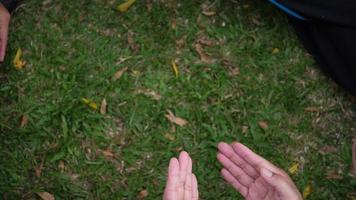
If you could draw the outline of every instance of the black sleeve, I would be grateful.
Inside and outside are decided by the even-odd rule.
[[[0,3],[3,4],[4,7],[11,13],[16,7],[18,1],[16,0],[0,0]]]
[[[339,25],[352,26],[356,26],[356,0],[279,0],[280,3],[302,15],[311,20],[328,22],[334,23]]]

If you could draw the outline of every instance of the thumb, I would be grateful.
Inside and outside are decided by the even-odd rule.
[[[285,199],[291,200],[293,199],[297,200],[302,199],[300,194],[298,190],[297,190],[295,186],[290,184],[287,178],[271,171],[265,168],[261,168],[260,172],[265,181],[275,188],[276,190],[279,194],[282,200]]]

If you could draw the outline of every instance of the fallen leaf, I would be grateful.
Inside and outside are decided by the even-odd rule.
[[[168,114],[164,116],[166,116],[166,117],[169,121],[182,127],[186,125],[188,122],[186,120],[179,117],[177,117],[169,110],[167,110]]]
[[[213,16],[217,13],[214,11],[203,10],[202,13],[203,15],[207,16],[211,17],[209,16]]]
[[[123,74],[123,73],[127,71],[128,67],[125,67],[117,71],[114,75],[112,79],[114,80],[112,81],[115,81],[119,79],[120,79]]]
[[[230,60],[224,59],[222,62],[222,64],[227,71],[228,71],[229,75],[229,76],[234,77],[240,75],[240,68],[234,65]]]
[[[206,64],[212,64],[214,62],[212,58],[207,54],[205,52],[202,45],[200,43],[196,43],[195,45],[195,49],[197,52],[199,56],[201,61]]]
[[[173,20],[171,23],[171,27],[174,31],[177,27],[177,23],[176,20]]]
[[[35,173],[36,177],[40,177],[41,175],[41,173],[43,169],[44,162],[44,158],[42,158],[40,165],[37,167],[35,167]]]
[[[176,139],[176,138],[173,134],[169,133],[165,133],[164,136],[165,138],[171,141],[175,141]]]
[[[82,102],[87,105],[91,108],[95,110],[97,110],[98,107],[96,103],[86,98],[82,98]]]
[[[65,166],[64,161],[60,160],[58,166],[58,167],[62,172],[65,168]]]
[[[129,46],[132,51],[132,52],[137,53],[139,50],[139,45],[136,43],[135,42],[133,38],[134,34],[131,32],[129,32],[127,37],[127,41]]]
[[[174,60],[171,62],[172,67],[176,77],[178,77],[179,73],[179,71],[177,66]]]
[[[277,54],[281,51],[277,48],[274,48],[272,51],[272,54]]]
[[[114,158],[115,157],[114,152],[113,154],[111,150],[98,150],[107,158]]]
[[[199,36],[198,40],[197,38],[197,43],[198,43],[204,46],[211,47],[215,46],[217,43],[216,41],[208,38],[209,37],[203,36]]]
[[[343,178],[343,176],[334,171],[328,171],[326,177],[327,179],[334,180],[342,180]]]
[[[288,170],[291,175],[293,175],[297,173],[299,169],[299,163],[298,162],[294,162]]]
[[[106,98],[104,98],[101,103],[100,109],[100,113],[102,114],[106,114],[107,110],[107,103]]]
[[[147,0],[146,5],[146,7],[149,12],[152,11],[153,5],[153,1],[151,0]]]
[[[24,114],[21,118],[20,128],[24,128],[28,123],[28,117],[25,115]]]
[[[13,61],[14,67],[19,70],[20,70],[24,68],[26,64],[26,62],[21,59],[22,54],[22,50],[20,49],[18,49]]]
[[[312,188],[310,184],[309,184],[304,188],[303,193],[303,199],[305,199],[311,194],[312,190]]]
[[[321,110],[321,108],[315,107],[308,107],[304,108],[304,111],[309,112],[320,112]]]
[[[264,130],[267,130],[268,128],[268,123],[265,121],[262,121],[258,122],[259,127]]]
[[[37,192],[36,194],[43,200],[55,200],[55,197],[51,194],[47,192]]]
[[[160,95],[154,91],[147,89],[141,89],[137,90],[137,93],[140,94],[144,94],[144,95],[152,97],[154,100],[160,100],[162,98],[161,95]]]
[[[247,133],[247,132],[249,128],[248,126],[242,126],[242,133],[245,133],[243,134]]]
[[[136,0],[130,0],[126,1],[127,2],[121,4],[117,7],[118,11],[120,11],[122,13],[126,12],[133,4],[135,1]]]
[[[186,44],[187,36],[188,35],[185,35],[179,39],[175,41],[176,47],[177,50],[181,49]]]
[[[138,76],[140,73],[140,71],[138,70],[132,70],[132,75],[134,76]]]
[[[352,149],[352,158],[353,168],[351,172],[356,178],[356,139],[353,139],[352,142],[353,142]]]
[[[328,145],[327,145],[323,146],[323,147],[319,149],[319,153],[321,153],[323,155],[331,153],[333,153],[337,152],[337,148],[334,146]]]
[[[140,199],[145,199],[149,194],[147,190],[142,190],[137,194],[137,198]]]

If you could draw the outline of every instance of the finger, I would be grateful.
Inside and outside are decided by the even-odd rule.
[[[225,181],[226,181],[234,187],[242,196],[246,198],[248,194],[248,188],[247,188],[244,186],[237,180],[235,178],[228,170],[224,169],[222,169],[221,172],[221,174]]]
[[[273,186],[278,193],[282,200],[283,199],[302,199],[300,192],[298,190],[294,184],[294,183],[289,181],[289,179],[281,175],[274,173],[271,171],[265,168],[262,168],[260,172],[262,177],[266,180],[267,183],[271,184],[271,186]]]
[[[255,153],[247,147],[240,143],[236,142],[231,145],[236,153],[245,160],[258,171],[263,167],[268,169],[276,173],[278,173],[284,176],[288,176],[285,172],[274,165],[262,157]]]
[[[220,153],[218,153],[217,158],[224,168],[230,172],[235,178],[237,180],[243,185],[247,187],[249,187],[254,181],[254,179],[253,179],[249,176],[240,168],[236,165],[230,160],[227,157]]]
[[[232,146],[226,143],[220,143],[218,146],[219,152],[221,152],[223,154],[234,163],[238,166],[247,174],[251,177],[253,178],[257,178],[259,175],[258,171],[254,169],[251,165],[242,158],[233,150]]]
[[[186,180],[184,186],[184,200],[191,200],[192,198],[192,175],[190,172],[188,175],[187,173]]]
[[[197,179],[195,175],[196,174],[192,174],[192,200],[197,200],[199,199],[198,184]]]
[[[177,159],[176,158],[172,158],[170,161],[168,171],[168,177],[165,190],[164,191],[164,200],[176,200],[177,198],[177,187],[179,180],[179,163]]]
[[[6,21],[1,23],[0,26],[0,62],[3,62],[5,56],[7,44],[8,36],[8,28],[9,22],[8,24],[8,19],[6,19]]]
[[[189,162],[190,158],[187,152],[184,151],[180,153],[179,160],[179,168],[180,166],[179,175],[179,180],[177,188],[178,198],[179,199],[183,199],[184,197],[184,185],[186,180],[187,172],[189,169]]]

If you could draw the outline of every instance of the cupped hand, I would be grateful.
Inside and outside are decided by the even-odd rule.
[[[0,62],[3,62],[5,57],[7,44],[8,36],[8,29],[10,20],[10,16],[11,16],[7,9],[0,3]]]
[[[302,200],[301,195],[291,178],[282,170],[258,155],[242,144],[236,142],[232,144],[222,143],[218,144],[218,151],[217,158],[223,166],[221,173],[224,179],[236,189],[246,200]]]
[[[164,191],[163,200],[198,200],[198,185],[196,177],[192,172],[192,161],[188,153],[184,151],[180,153],[179,159],[173,157],[170,161],[168,171],[168,178],[166,186]]]

